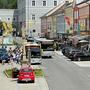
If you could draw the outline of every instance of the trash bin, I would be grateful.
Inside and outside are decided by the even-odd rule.
[[[13,68],[12,71],[12,78],[17,78],[17,76],[19,72],[20,71],[16,68]]]

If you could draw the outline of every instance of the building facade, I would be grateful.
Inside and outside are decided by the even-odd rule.
[[[41,21],[40,17],[44,15],[45,13],[49,11],[53,8],[57,6],[61,1],[62,0],[18,0],[17,5],[18,3],[19,17],[19,24],[22,31],[25,35],[27,35],[32,36],[30,35],[35,36],[41,36]]]
[[[76,32],[76,34],[81,35],[90,35],[90,3],[88,3],[88,0],[86,0],[76,5],[76,7],[74,9],[74,29]]]
[[[41,20],[42,21],[41,24],[41,31],[42,33],[50,38],[56,38],[63,37],[61,36],[66,34],[66,30],[67,26],[64,24],[66,24],[65,21],[65,17],[66,15],[72,19],[73,18],[72,15],[72,8],[71,6],[69,11],[69,7],[67,10],[66,8],[69,3],[69,2],[66,1],[64,2],[63,3],[58,5],[58,6],[51,10],[42,17]],[[72,25],[73,22],[70,21]],[[70,29],[70,25],[68,28]]]
[[[18,13],[16,12],[19,12],[15,9],[0,9],[0,22],[5,23],[8,25],[11,25],[9,26],[13,28],[10,29],[14,30],[18,30],[18,23],[17,25],[18,21]]]
[[[80,34],[83,35],[90,35],[90,4],[86,3],[88,2],[84,2],[78,5],[79,11],[79,18],[80,30]]]

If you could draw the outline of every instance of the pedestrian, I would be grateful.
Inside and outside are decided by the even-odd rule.
[[[19,65],[20,59],[20,55],[17,51],[15,58],[16,56],[16,61]]]
[[[12,66],[13,64],[13,55],[11,53],[9,56],[9,62]]]
[[[9,54],[12,55],[13,51],[11,47],[10,47],[8,51]]]

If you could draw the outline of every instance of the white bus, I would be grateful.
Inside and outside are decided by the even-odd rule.
[[[52,40],[44,38],[36,38],[38,39],[34,39],[41,44],[42,53],[42,57],[50,57],[51,58],[53,54],[54,48],[54,40]]]
[[[27,49],[30,49],[30,54],[31,64],[41,64],[42,63],[41,54],[41,48],[40,44],[34,43],[29,43],[31,44],[27,44],[25,47],[26,53],[26,58],[28,58],[28,55],[29,51],[28,53],[29,50]]]

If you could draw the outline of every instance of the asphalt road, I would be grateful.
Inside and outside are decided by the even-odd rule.
[[[45,75],[49,88],[49,90],[90,90],[90,73],[87,72],[89,71],[83,71],[86,69],[81,68],[77,65],[72,62],[67,60],[68,59],[62,56],[63,55],[59,56],[55,55],[54,54],[53,59],[43,59],[42,67],[44,71]]]

